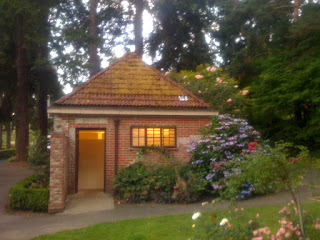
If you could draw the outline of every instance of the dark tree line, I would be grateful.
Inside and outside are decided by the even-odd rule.
[[[161,70],[195,70],[199,64],[213,63],[222,57],[225,70],[240,83],[241,88],[250,88],[246,115],[256,126],[260,126],[266,137],[277,140],[283,138],[293,139],[303,143],[309,142],[316,146],[320,141],[314,133],[319,130],[319,107],[317,107],[319,76],[318,60],[319,48],[319,3],[313,1],[291,0],[268,1],[254,0],[243,1],[237,0],[126,0],[112,0],[108,1],[92,0],[84,2],[80,0],[18,0],[14,1],[0,0],[0,132],[9,132],[13,125],[16,131],[17,161],[27,160],[27,152],[29,127],[39,130],[42,137],[47,137],[48,125],[46,103],[48,93],[56,99],[61,93],[61,88],[57,80],[59,74],[61,84],[73,86],[100,71],[102,58],[112,59],[112,49],[120,45],[127,50],[134,48],[139,56],[148,55],[154,59],[154,65]],[[143,37],[143,12],[147,12],[152,16],[153,30],[148,37]]]

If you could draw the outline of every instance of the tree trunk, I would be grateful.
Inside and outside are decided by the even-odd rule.
[[[90,11],[89,15],[90,25],[89,31],[90,35],[89,52],[89,59],[90,67],[89,71],[91,77],[100,71],[100,61],[97,48],[98,46],[97,42],[98,38],[97,27],[97,10],[98,0],[90,0]]]
[[[17,72],[16,105],[16,157],[17,161],[27,161],[29,136],[29,125],[28,106],[28,102],[29,84],[27,76],[27,52],[25,46],[24,38],[24,34],[22,28],[23,22],[20,18],[17,25]]]
[[[6,147],[7,149],[11,149],[12,145],[11,147],[11,126],[10,128],[11,122],[8,121],[5,126],[6,128]]]
[[[144,8],[143,5],[143,0],[135,0],[135,7],[136,11],[134,21],[134,25],[135,43],[135,52],[136,52],[138,56],[142,57],[143,53],[143,37],[142,33],[143,29],[143,21],[142,16]]]
[[[2,129],[2,125],[0,122],[0,150],[2,150],[2,139],[3,133]]]
[[[294,0],[294,4],[293,17],[293,22],[297,22],[298,21],[299,13],[299,0]]]
[[[42,40],[39,55],[39,60],[45,64],[41,66],[39,77],[38,96],[38,125],[40,132],[40,136],[45,139],[47,138],[48,128],[47,106],[48,84],[48,79],[50,79],[50,76],[48,76],[50,70],[49,61],[49,51],[48,47],[49,29],[48,19],[49,13],[49,8],[48,1],[41,1],[40,9],[41,13],[40,19],[43,24],[41,30]],[[43,143],[41,147],[44,152],[46,149],[46,142],[42,141]]]

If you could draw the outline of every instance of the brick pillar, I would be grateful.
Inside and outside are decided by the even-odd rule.
[[[62,133],[53,133],[51,136],[50,164],[50,196],[48,210],[50,213],[59,212],[63,211],[65,207],[65,202],[67,191],[67,180],[68,168],[67,170],[68,162],[68,138]]]

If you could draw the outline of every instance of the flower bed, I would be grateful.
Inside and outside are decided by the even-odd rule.
[[[10,209],[21,210],[25,210],[41,212],[46,212],[48,208],[49,195],[48,182],[48,177],[41,175],[34,175],[29,177],[28,177],[14,185],[10,188],[9,193],[9,197],[8,201]]]

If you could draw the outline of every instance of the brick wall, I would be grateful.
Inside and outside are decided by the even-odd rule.
[[[53,133],[51,136],[51,140],[50,163],[50,197],[49,204],[48,209],[49,207],[49,212],[58,212],[64,209],[65,205],[65,200],[67,193],[67,183],[68,175],[67,177],[68,168],[67,170],[68,164],[67,154],[68,148],[68,138],[62,133]]]
[[[130,126],[137,126],[164,127],[176,127],[177,141],[177,148],[170,150],[173,155],[183,162],[187,162],[190,158],[190,156],[187,152],[190,140],[197,140],[201,138],[199,134],[198,130],[210,122],[210,117],[159,117],[138,116],[134,117],[119,117],[118,153],[118,168],[119,170],[138,160],[138,150],[134,148],[130,148]],[[113,117],[100,117],[80,116],[72,115],[68,116],[56,115],[54,121],[54,131],[62,133],[68,138],[68,151],[67,155],[68,161],[68,178],[67,193],[75,193],[76,175],[76,129],[87,128],[98,129],[106,129],[106,191],[112,191],[112,179],[115,173],[115,165],[114,161],[115,157],[115,135],[114,131],[115,127]],[[142,160],[146,162],[159,162],[159,153],[153,152],[143,156]],[[56,138],[54,136],[51,149],[57,147],[54,142]],[[51,157],[53,162],[55,157]]]

